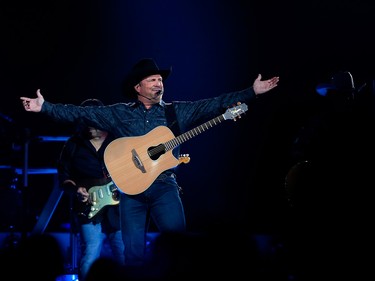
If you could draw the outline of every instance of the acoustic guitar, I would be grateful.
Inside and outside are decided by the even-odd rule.
[[[246,103],[239,103],[237,106],[227,109],[225,113],[214,118],[197,127],[194,128],[176,137],[168,127],[164,126],[158,126],[143,136],[129,137],[121,137],[114,140],[106,147],[104,154],[104,161],[111,178],[119,189],[126,194],[133,195],[144,192],[162,172],[177,166],[182,162],[173,155],[172,150],[182,143],[219,124],[225,120],[234,120],[248,110]]]

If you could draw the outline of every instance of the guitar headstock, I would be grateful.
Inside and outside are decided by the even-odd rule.
[[[180,155],[178,161],[179,159],[179,164],[184,163],[186,164],[190,162],[190,159],[189,154],[182,154]]]
[[[228,108],[224,114],[223,115],[225,120],[232,119],[235,121],[237,117],[241,117],[239,116],[248,110],[248,106],[244,103],[238,103],[238,105],[231,108]]]

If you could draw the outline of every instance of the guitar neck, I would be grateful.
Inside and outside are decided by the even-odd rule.
[[[224,115],[220,115],[184,133],[178,136],[171,140],[164,143],[165,147],[165,151],[167,151],[171,150],[175,148],[186,141],[187,141],[198,135],[203,132],[219,124],[223,121],[225,120]]]

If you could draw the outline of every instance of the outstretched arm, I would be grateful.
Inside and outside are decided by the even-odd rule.
[[[23,106],[26,111],[35,112],[40,112],[43,104],[44,102],[44,97],[41,95],[40,90],[39,88],[36,92],[37,97],[32,99],[33,98],[24,97],[20,97],[20,98],[22,101]]]
[[[267,92],[274,88],[278,85],[279,79],[279,78],[280,77],[276,76],[267,80],[262,81],[261,79],[262,77],[260,73],[257,78],[255,80],[253,84],[253,89],[256,95],[262,94]]]

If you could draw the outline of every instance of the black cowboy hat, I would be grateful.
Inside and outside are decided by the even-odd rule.
[[[124,77],[122,88],[124,96],[128,98],[136,98],[136,92],[134,88],[135,85],[145,78],[152,75],[159,74],[161,75],[164,82],[168,78],[173,68],[165,69],[159,69],[159,68],[154,60],[150,58],[144,58],[139,61],[134,65],[129,73]]]
[[[94,98],[90,98],[81,102],[80,105],[81,106],[87,107],[88,106],[104,106],[104,104],[101,100]],[[81,132],[86,132],[87,129],[87,125],[82,121],[78,121],[76,130],[78,131],[76,132],[83,131]]]
[[[319,95],[326,96],[328,92],[333,90],[334,92],[347,93],[352,93],[356,91],[357,90],[355,87],[352,75],[349,71],[342,71],[333,75],[331,79],[330,83],[326,83],[318,84],[316,87],[316,91]]]
[[[88,99],[87,99],[80,103],[82,104],[79,105],[84,106],[104,106],[104,104],[101,100],[92,98]]]

